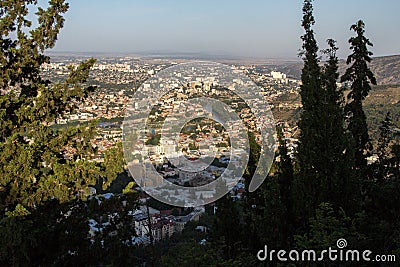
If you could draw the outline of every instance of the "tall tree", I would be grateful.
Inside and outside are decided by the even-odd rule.
[[[329,48],[324,51],[328,58],[327,63],[321,68],[318,53],[318,47],[312,27],[315,23],[313,12],[312,0],[305,0],[303,7],[303,18],[302,25],[306,33],[301,37],[303,41],[302,52],[304,63],[302,74],[301,93],[303,109],[299,123],[300,133],[297,157],[300,171],[295,183],[299,203],[303,203],[301,208],[297,209],[304,222],[313,214],[320,203],[325,202],[333,203],[336,210],[340,207],[354,207],[357,200],[355,190],[357,184],[350,174],[351,150],[347,149],[348,143],[344,127],[343,92],[338,88],[337,83],[339,77],[338,70],[337,48],[333,39],[328,40]]]
[[[391,152],[390,149],[390,145],[393,140],[393,124],[390,113],[389,111],[386,115],[379,128],[379,136],[377,150],[378,157],[378,161],[374,164],[376,168],[374,174],[377,179],[381,182],[390,174],[389,165],[390,167],[390,156]]]
[[[345,110],[348,116],[348,128],[352,134],[355,148],[355,168],[361,172],[366,169],[367,162],[366,159],[367,153],[370,148],[368,130],[366,120],[366,116],[363,110],[363,101],[368,95],[371,88],[371,84],[376,85],[376,80],[368,65],[371,61],[371,56],[374,54],[368,50],[368,46],[373,46],[369,39],[364,36],[365,30],[365,26],[364,21],[360,20],[350,28],[357,34],[349,39],[350,49],[354,52],[347,57],[347,65],[351,64],[341,78],[341,82],[351,83],[350,91],[347,97],[349,102],[346,105]]]
[[[376,151],[379,159],[368,167],[374,179],[370,179],[367,184],[368,193],[363,203],[365,212],[362,212],[366,218],[360,221],[360,232],[364,234],[368,239],[367,245],[380,253],[398,253],[400,241],[398,228],[400,220],[400,214],[397,212],[400,208],[400,197],[398,193],[400,188],[400,169],[399,165],[400,151],[400,142],[396,135],[395,128],[390,114],[388,112],[379,129],[379,136]]]
[[[303,42],[301,54],[303,58],[304,64],[301,77],[302,83],[300,93],[303,107],[300,119],[298,124],[301,131],[299,138],[298,154],[297,155],[300,169],[299,180],[296,184],[299,195],[299,202],[303,203],[302,208],[298,209],[302,214],[299,215],[304,218],[309,218],[311,214],[318,205],[321,183],[321,172],[317,169],[321,167],[320,163],[320,159],[323,149],[325,140],[321,139],[321,127],[323,123],[321,115],[325,111],[321,109],[321,105],[324,99],[322,92],[321,69],[319,65],[318,48],[317,42],[312,28],[315,23],[313,12],[312,0],[305,0],[303,7],[303,16],[302,25],[305,31],[304,35],[301,38]]]
[[[278,180],[280,196],[280,202],[282,206],[280,229],[282,241],[281,244],[287,246],[290,244],[290,237],[293,230],[293,222],[294,218],[293,213],[293,188],[294,172],[292,160],[290,156],[286,141],[282,128],[278,126],[277,136],[278,134],[279,146],[278,151],[280,159],[278,166]]]
[[[324,150],[320,155],[321,185],[322,196],[320,202],[328,202],[334,205],[335,208],[343,207],[348,213],[351,209],[354,213],[359,205],[359,185],[352,172],[353,160],[353,151],[350,147],[349,136],[346,132],[344,111],[343,107],[344,103],[343,91],[337,84],[339,78],[338,67],[338,60],[336,53],[338,49],[334,40],[328,39],[327,41],[329,48],[323,51],[328,59],[322,70],[322,89],[321,94],[324,98],[321,104],[323,110],[322,114],[321,135],[325,141],[323,146]]]
[[[99,169],[94,162],[89,161],[95,151],[89,140],[94,134],[95,124],[91,124],[87,127],[68,128],[63,130],[55,130],[50,126],[66,113],[74,109],[75,103],[83,99],[93,88],[85,86],[89,71],[95,62],[92,58],[76,67],[69,67],[70,75],[64,82],[53,84],[40,76],[40,67],[45,63],[49,63],[50,58],[43,54],[45,50],[54,47],[59,32],[65,22],[61,15],[67,11],[68,5],[62,0],[51,0],[47,9],[38,8],[38,27],[31,29],[32,22],[27,19],[30,3],[35,5],[36,1],[26,1],[2,1],[0,5],[1,11],[0,38],[0,88],[2,92],[0,99],[0,190],[1,194],[0,205],[1,209],[12,209],[16,204],[21,204],[27,207],[34,207],[49,199],[56,198],[63,202],[88,195],[88,185],[95,183],[97,177],[96,173]]]
[[[298,158],[300,170],[299,179],[296,183],[300,197],[299,201],[304,203],[303,211],[308,213],[302,214],[303,218],[309,218],[321,202],[330,202],[336,209],[340,208],[357,207],[357,183],[351,174],[352,150],[348,149],[349,145],[348,138],[344,127],[343,92],[337,85],[338,77],[338,63],[336,41],[328,39],[328,48],[324,52],[328,58],[327,63],[321,67],[318,55],[318,48],[312,27],[314,23],[312,0],[305,0],[303,8],[303,18],[302,25],[306,33],[302,36],[303,44],[302,54],[304,62],[302,77],[301,93],[303,108],[299,124],[301,132],[299,139]]]
[[[84,99],[94,88],[87,85],[90,68],[95,64],[95,59],[90,59],[75,67],[69,67],[69,76],[63,81],[54,83],[41,77],[41,66],[51,61],[44,51],[54,47],[59,33],[64,23],[63,15],[68,9],[68,4],[63,0],[50,0],[46,8],[41,8],[36,0],[12,0],[0,2],[0,184],[0,226],[1,235],[10,238],[0,242],[0,266],[33,266],[54,264],[56,255],[64,259],[87,241],[88,227],[86,214],[73,211],[85,207],[81,200],[86,200],[89,195],[89,186],[94,186],[99,178],[104,178],[106,184],[110,185],[112,177],[116,177],[116,172],[122,171],[122,163],[117,168],[118,156],[106,155],[106,165],[114,165],[111,170],[93,160],[97,150],[90,143],[95,134],[96,122],[83,126],[69,127],[58,129],[52,127],[56,121],[75,109],[78,103]],[[49,250],[51,260],[46,263],[44,255]],[[32,23],[28,18],[37,18],[36,23]],[[36,9],[35,16],[29,12]]]

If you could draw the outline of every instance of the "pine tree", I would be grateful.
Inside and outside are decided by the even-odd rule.
[[[353,160],[353,152],[350,148],[349,136],[346,132],[344,123],[345,123],[344,111],[343,107],[344,101],[343,90],[337,87],[337,82],[339,78],[338,67],[337,48],[334,40],[328,39],[327,41],[329,48],[323,51],[328,56],[328,60],[322,70],[322,94],[324,98],[321,107],[323,108],[322,117],[321,134],[325,140],[324,149],[320,156],[321,176],[322,180],[321,187],[322,196],[319,202],[328,202],[334,205],[336,209],[343,207],[347,212],[351,211],[355,212],[359,203],[359,185],[352,172]]]
[[[396,164],[396,148],[399,144],[398,140],[395,135],[394,129],[394,125],[392,117],[389,111],[386,115],[379,128],[379,137],[377,146],[376,150],[378,157],[378,161],[374,163],[374,176],[380,183],[387,179],[398,176],[399,171],[398,168],[398,164]]]
[[[44,54],[45,50],[53,48],[64,22],[63,14],[68,10],[68,4],[63,0],[50,0],[46,8],[39,7],[37,1],[31,0],[19,1],[0,1],[0,183],[0,208],[4,213],[0,215],[0,230],[3,236],[10,237],[0,243],[0,265],[9,266],[53,265],[57,261],[72,256],[69,251],[88,248],[87,238],[88,228],[86,215],[75,211],[86,205],[80,200],[86,200],[89,195],[89,186],[94,186],[98,180],[103,178],[108,186],[122,169],[119,155],[106,155],[108,160],[104,165],[92,161],[97,151],[90,143],[95,134],[96,122],[81,126],[58,129],[53,126],[58,120],[76,108],[77,104],[96,88],[87,85],[90,68],[96,63],[94,59],[87,60],[75,67],[69,66],[69,76],[63,81],[54,83],[41,77],[41,69],[42,65],[50,62],[50,58]],[[28,13],[36,8],[37,23],[32,23],[28,18],[35,17]]]
[[[350,48],[353,52],[347,59],[347,65],[352,64],[341,78],[341,82],[351,83],[350,91],[347,97],[348,101],[345,108],[348,118],[348,128],[352,135],[354,141],[355,151],[355,168],[365,175],[365,171],[367,164],[366,157],[367,151],[371,149],[369,141],[369,137],[367,124],[362,102],[367,96],[371,88],[371,84],[376,85],[376,80],[368,65],[372,61],[371,56],[374,54],[368,50],[368,46],[373,46],[369,39],[364,36],[365,30],[365,26],[364,21],[360,20],[350,28],[356,33],[356,36],[349,38]]]
[[[328,60],[324,66],[320,67],[320,61],[318,55],[318,48],[312,28],[314,22],[312,0],[305,0],[303,8],[303,20],[302,25],[306,33],[302,36],[303,44],[303,50],[302,54],[304,62],[302,77],[301,93],[303,109],[299,123],[300,131],[298,154],[299,173],[294,181],[295,189],[294,195],[297,199],[296,203],[300,203],[296,210],[301,219],[303,229],[312,228],[313,219],[309,225],[308,220],[319,214],[318,206],[322,203],[328,203],[332,213],[339,214],[343,208],[355,213],[359,204],[358,198],[359,194],[357,179],[353,176],[352,169],[353,152],[349,147],[349,140],[344,127],[343,91],[337,87],[338,75],[338,59],[336,55],[337,48],[334,40],[328,39],[328,48],[323,52],[328,56]]]
[[[299,203],[303,203],[302,208],[298,209],[302,214],[300,216],[304,218],[309,218],[311,214],[318,205],[321,183],[321,172],[317,169],[321,167],[320,162],[321,152],[322,154],[325,141],[321,134],[323,122],[321,114],[325,111],[321,108],[324,98],[322,92],[321,69],[319,65],[318,51],[318,47],[312,27],[315,23],[313,12],[312,0],[305,0],[303,7],[303,18],[302,23],[305,33],[301,38],[303,40],[302,53],[304,64],[301,76],[302,83],[300,93],[303,107],[300,119],[298,124],[300,129],[298,152],[297,156],[300,170],[299,182],[296,182],[299,199]]]
[[[47,49],[54,47],[59,32],[63,25],[64,20],[61,15],[67,11],[69,5],[60,0],[49,1],[49,6],[46,10],[39,7],[37,13],[39,26],[26,33],[32,23],[26,19],[28,12],[28,6],[35,1],[9,1],[1,3],[1,14],[0,88],[3,93],[0,97],[0,189],[1,193],[0,208],[5,209],[11,209],[17,204],[21,204],[27,207],[33,207],[55,197],[63,202],[88,195],[87,186],[95,183],[97,177],[96,173],[99,169],[94,162],[89,161],[95,151],[89,140],[94,136],[95,123],[85,127],[69,128],[62,130],[54,130],[51,126],[59,118],[69,111],[73,110],[76,102],[81,100],[94,88],[85,86],[90,68],[95,64],[94,58],[84,62],[77,67],[69,67],[70,75],[64,82],[53,84],[40,76],[40,67],[50,59],[42,53]]]
[[[299,139],[298,155],[297,156],[300,169],[299,178],[295,184],[299,193],[299,201],[303,203],[303,209],[306,214],[300,215],[304,218],[309,218],[321,202],[330,202],[336,209],[340,207],[351,208],[355,211],[358,204],[358,184],[351,171],[353,153],[349,146],[349,141],[344,127],[343,92],[337,85],[338,77],[338,59],[336,55],[337,48],[334,40],[328,39],[328,49],[323,51],[329,59],[322,68],[318,54],[318,48],[312,28],[314,22],[312,0],[305,0],[303,8],[303,20],[302,25],[306,31],[302,37],[304,66],[302,72],[301,94],[303,107],[299,125],[301,131]]]

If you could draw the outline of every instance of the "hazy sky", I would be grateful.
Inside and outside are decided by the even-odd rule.
[[[65,26],[61,32],[55,51],[94,52],[194,52],[212,54],[225,54],[269,58],[295,58],[301,45],[299,38],[303,32],[300,22],[302,17],[302,0],[249,0],[245,1],[225,0],[174,0],[70,0],[70,8],[66,16]],[[314,4],[316,23],[315,29],[320,48],[324,48],[326,38],[337,39],[341,58],[348,54],[348,38],[353,34],[348,28],[361,17],[366,22],[366,34],[374,44],[373,51],[376,56],[400,54],[400,0],[317,0]]]

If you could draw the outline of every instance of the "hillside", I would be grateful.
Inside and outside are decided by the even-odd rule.
[[[370,66],[376,77],[379,85],[400,84],[400,55],[395,55],[393,56],[377,57],[373,59]],[[285,63],[287,64],[278,65],[277,69],[287,74],[291,77],[298,79],[300,79],[301,75],[302,63]],[[345,61],[343,58],[340,62],[339,68],[340,74],[343,74],[347,66]]]
[[[395,86],[391,85],[380,85],[378,86],[373,86],[368,96],[364,102],[364,109],[367,117],[367,121],[371,137],[374,141],[378,139],[378,130],[387,113],[391,112],[394,122],[396,128],[400,128],[400,85]],[[283,109],[273,108],[273,114],[276,121],[287,121],[291,123],[295,123],[298,121],[300,114],[300,109]],[[283,103],[300,104],[301,100],[299,94],[284,94],[278,98],[273,102],[274,108]]]

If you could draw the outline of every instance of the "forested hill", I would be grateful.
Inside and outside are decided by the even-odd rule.
[[[378,57],[373,58],[370,66],[376,77],[379,84],[383,85],[394,84],[400,84],[400,55],[396,55],[392,56]],[[299,79],[301,75],[302,63],[293,63],[291,64],[286,64],[278,66],[278,70],[283,72],[294,78]],[[339,70],[342,75],[347,67],[346,63],[344,59],[340,60]]]

